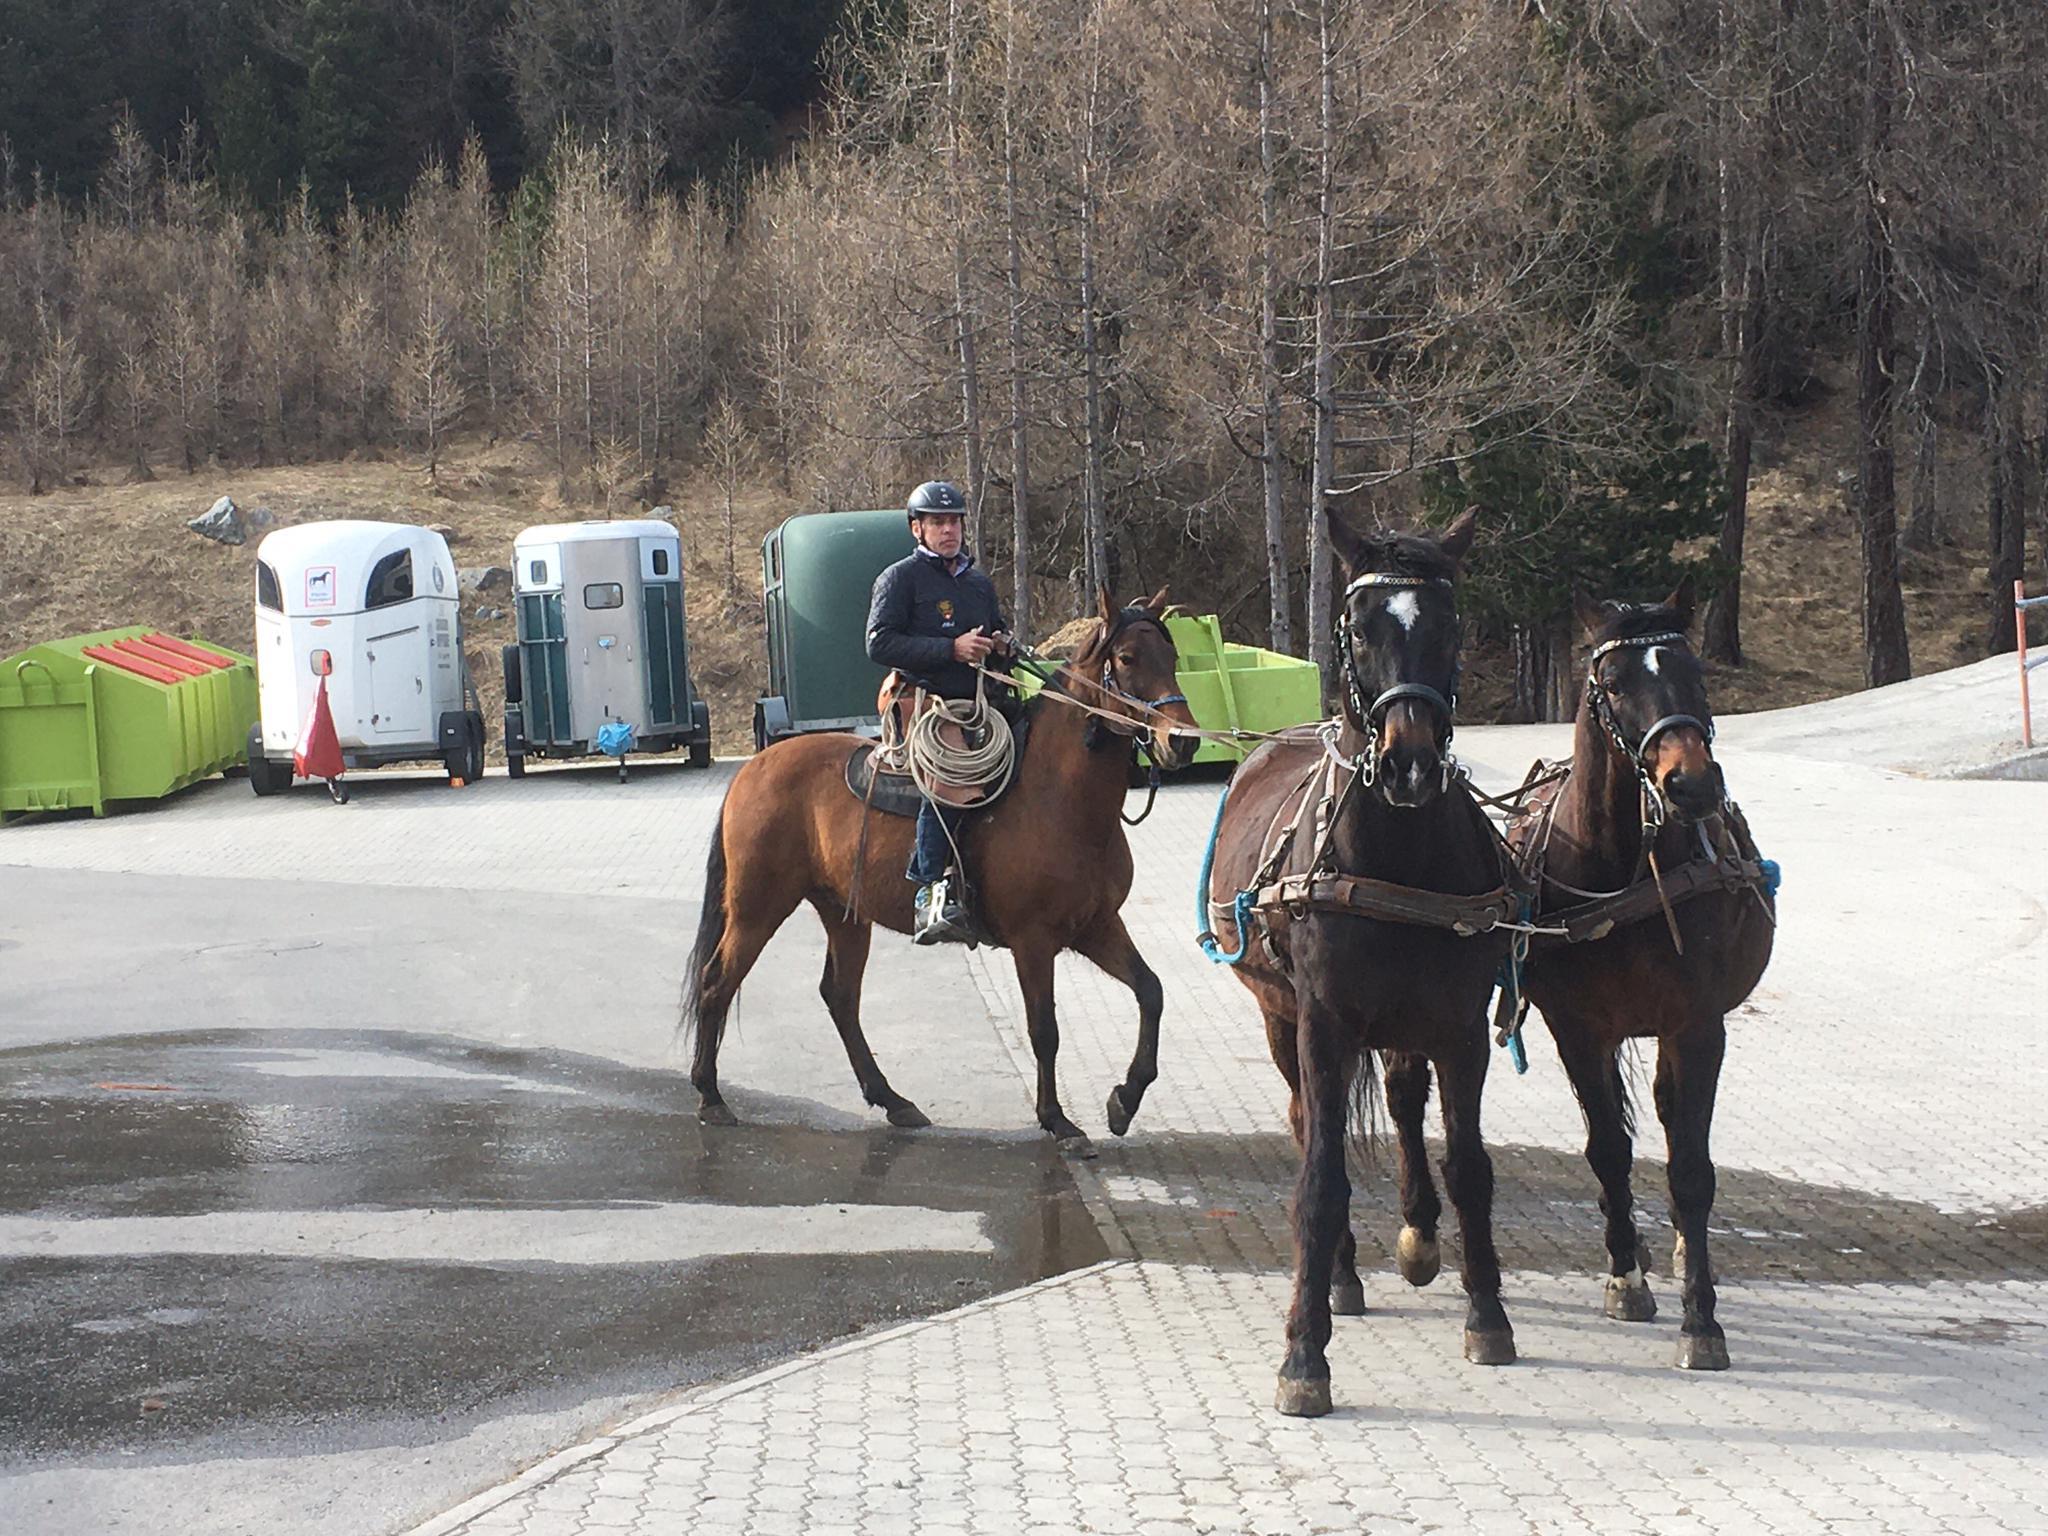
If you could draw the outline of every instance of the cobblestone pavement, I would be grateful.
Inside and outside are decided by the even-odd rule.
[[[1454,1269],[1428,1291],[1407,1291],[1382,1262],[1398,1224],[1387,1168],[1359,1168],[1354,1206],[1372,1315],[1340,1322],[1331,1353],[1338,1413],[1311,1424],[1269,1410],[1287,1290],[1286,1203],[1294,1172],[1281,1092],[1247,996],[1191,946],[1195,876],[1218,785],[1175,785],[1132,839],[1140,874],[1125,917],[1168,990],[1162,1074],[1129,1135],[1077,1170],[1118,1260],[681,1400],[549,1461],[422,1528],[422,1536],[460,1531],[1045,1532],[1483,1531],[2048,1531],[2048,1178],[2039,1107],[2048,1093],[2037,1002],[2048,953],[2048,867],[2040,860],[2041,789],[2029,784],[1931,781],[1754,745],[1732,721],[1722,758],[1763,846],[1787,870],[1776,959],[1755,997],[1734,1017],[1714,1136],[1722,1183],[1713,1230],[1734,1371],[1715,1377],[1671,1371],[1676,1294],[1653,1325],[1601,1318],[1599,1222],[1577,1114],[1546,1038],[1533,1022],[1528,1076],[1497,1060],[1485,1107],[1499,1186],[1496,1220],[1522,1361],[1502,1371],[1462,1363]],[[499,780],[440,805],[441,791],[357,791],[370,838],[411,859],[459,858],[451,883],[695,898],[717,778],[645,774],[633,784],[542,785],[551,813],[541,826]],[[9,830],[0,860],[256,874],[227,811],[212,828],[180,815],[116,843],[76,824]],[[1136,1011],[1128,993],[1077,960],[1061,962],[1062,1093],[1087,1127],[1130,1051]],[[325,849],[317,815],[248,844],[301,878],[362,878],[359,852]],[[1561,733],[1534,728],[1459,733],[1482,784],[1504,785]],[[964,957],[1020,1069],[1016,1117],[1028,1122],[1021,1008],[1005,955]],[[1636,1178],[1645,1229],[1662,1219],[1661,1141],[1647,1113]]]

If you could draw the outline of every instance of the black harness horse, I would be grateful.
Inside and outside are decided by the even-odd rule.
[[[1350,577],[1336,636],[1346,704],[1334,730],[1262,745],[1237,771],[1220,811],[1207,896],[1217,929],[1208,942],[1239,947],[1235,971],[1261,1007],[1271,1055],[1291,1088],[1290,1123],[1303,1157],[1294,1203],[1296,1278],[1276,1399],[1282,1413],[1315,1416],[1332,1408],[1326,1351],[1333,1311],[1363,1313],[1344,1152],[1347,1105],[1362,1123],[1369,1117],[1373,1051],[1385,1056],[1388,1098],[1404,1128],[1401,1144],[1407,1250],[1426,1247],[1433,1265],[1438,1207],[1423,1161],[1419,1119],[1432,1063],[1442,1081],[1446,1180],[1463,1232],[1466,1358],[1493,1365],[1515,1358],[1491,1229],[1492,1167],[1480,1134],[1480,1104],[1489,1055],[1485,1010],[1507,943],[1494,926],[1509,914],[1497,838],[1448,757],[1458,673],[1459,630],[1452,578],[1474,530],[1469,512],[1440,539],[1402,534],[1363,538],[1332,528]],[[1257,902],[1255,924],[1239,894]]]

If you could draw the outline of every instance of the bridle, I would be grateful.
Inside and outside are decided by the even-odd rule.
[[[1146,624],[1155,628],[1177,654],[1170,633],[1162,620],[1148,609],[1134,604],[1120,611],[1117,622],[1104,638],[1105,657],[1099,686],[1106,695],[1152,714],[1171,704],[1188,702],[1183,693],[1171,692],[1149,700],[1126,691],[1115,679],[1113,650],[1115,639],[1136,624]],[[1099,718],[1096,722],[1104,732],[1136,741],[1148,727],[1149,721],[1131,720],[1129,729],[1119,729],[1115,723]]]
[[[1386,715],[1393,705],[1408,699],[1426,704],[1435,712],[1441,729],[1438,741],[1445,789],[1456,769],[1449,750],[1455,727],[1455,710],[1461,666],[1454,655],[1448,696],[1424,684],[1407,682],[1391,686],[1366,703],[1353,651],[1347,601],[1364,588],[1453,589],[1454,583],[1446,577],[1415,577],[1383,572],[1368,572],[1353,579],[1344,589],[1335,624],[1334,644],[1348,706],[1365,731],[1368,741],[1357,770],[1365,785],[1376,783],[1379,736]]]
[[[1645,827],[1655,828],[1663,825],[1663,799],[1655,783],[1649,757],[1656,739],[1669,730],[1689,726],[1699,731],[1704,741],[1711,747],[1715,732],[1711,722],[1688,713],[1676,713],[1656,719],[1634,744],[1623,732],[1599,677],[1600,660],[1617,651],[1671,645],[1690,648],[1685,635],[1679,632],[1662,632],[1657,634],[1609,640],[1596,647],[1589,656],[1586,689],[1590,710],[1623,758],[1633,767],[1641,784]]]

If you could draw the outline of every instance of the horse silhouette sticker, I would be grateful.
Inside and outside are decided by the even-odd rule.
[[[306,607],[333,607],[336,600],[336,567],[331,565],[309,567],[305,573],[306,596]]]

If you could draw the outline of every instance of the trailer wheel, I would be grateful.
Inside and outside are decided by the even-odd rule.
[[[289,787],[290,779],[288,774],[281,778],[262,751],[261,728],[259,724],[251,726],[247,740],[247,764],[249,781],[253,792],[261,798],[275,795]]]
[[[690,744],[687,760],[689,765],[695,768],[708,768],[712,762],[712,753],[709,741],[697,741]]]
[[[504,696],[507,704],[517,704],[523,702],[523,684],[519,656],[519,646],[515,643],[505,645],[502,649],[502,661],[504,681]]]
[[[484,776],[486,764],[484,726],[480,713],[470,710],[466,715],[467,739],[468,743],[465,766],[468,771],[465,776],[470,784],[479,783]]]

